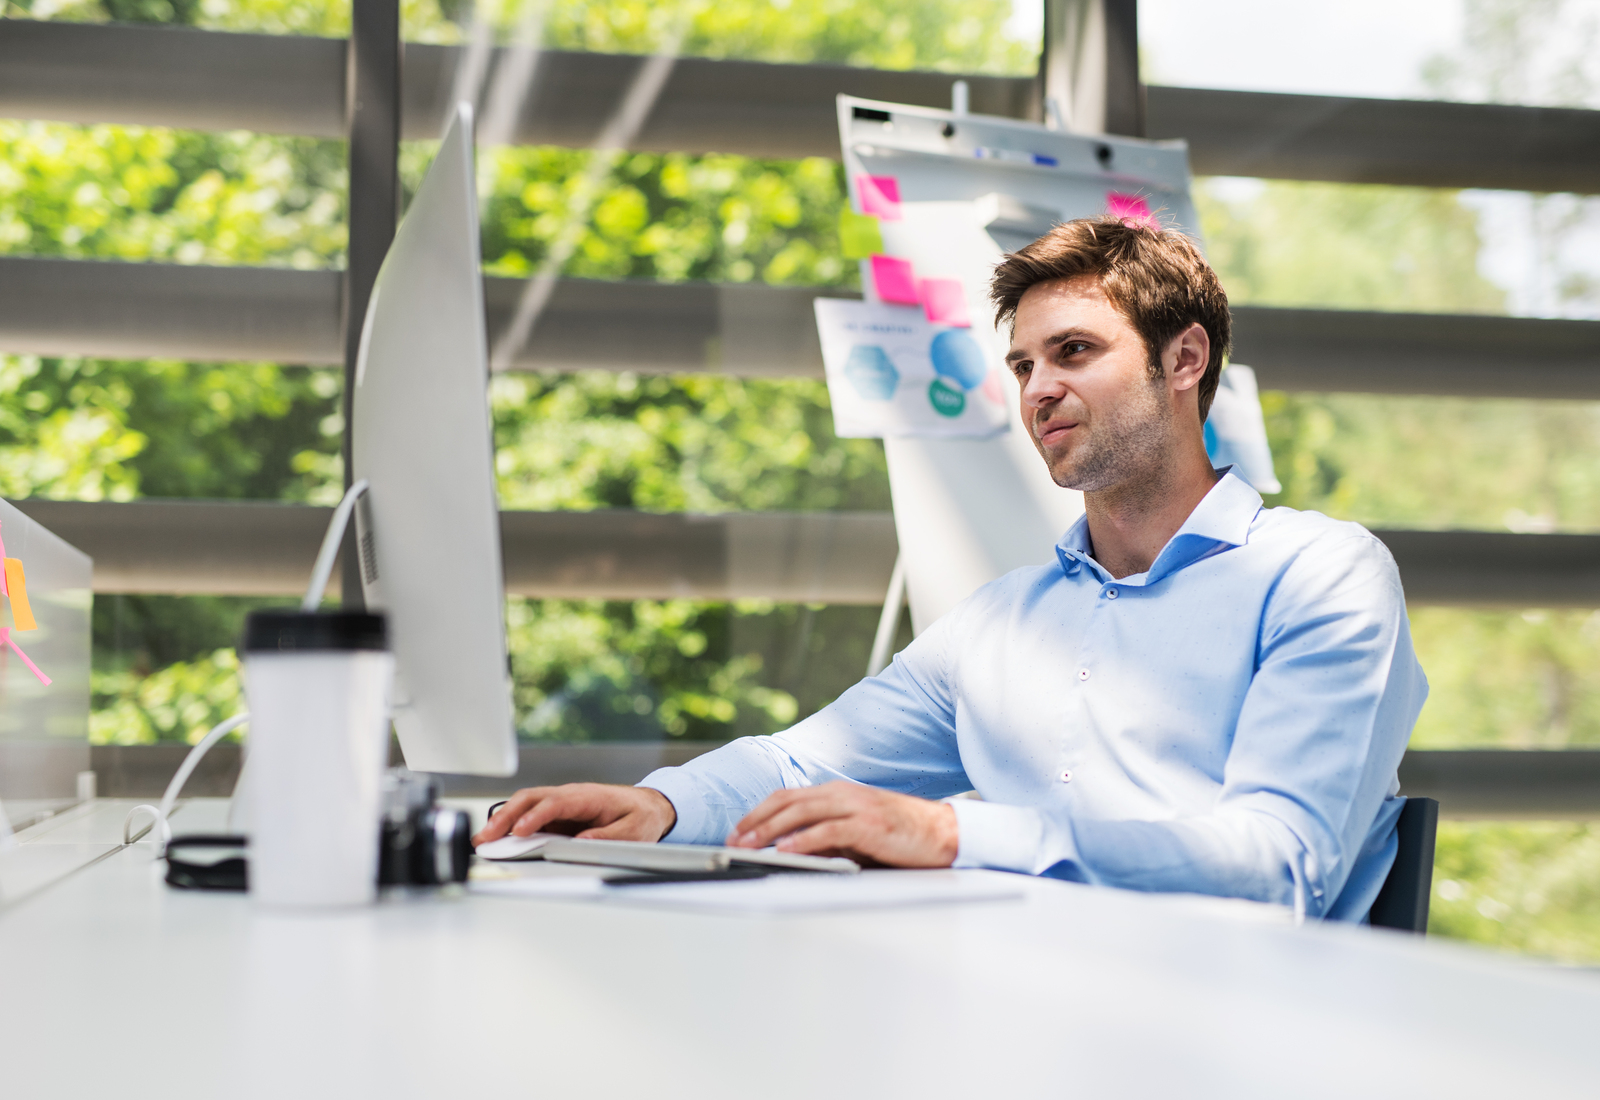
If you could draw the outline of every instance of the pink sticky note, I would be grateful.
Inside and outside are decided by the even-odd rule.
[[[992,368],[985,377],[981,387],[981,392],[989,399],[997,405],[1006,405],[1006,399],[1003,391],[999,372]]]
[[[49,686],[53,681],[40,670],[10,636],[11,628],[0,627],[0,648],[8,647],[19,656],[24,663],[45,686]]]
[[[899,186],[897,177],[857,174],[856,181],[862,214],[879,217],[884,220],[897,221],[902,219]]]
[[[1138,195],[1115,192],[1108,192],[1106,199],[1106,211],[1109,216],[1119,219],[1132,226],[1141,226],[1159,230],[1159,226],[1144,197]]]
[[[882,255],[872,255],[870,259],[873,280],[876,294],[881,302],[913,305],[920,304],[911,261]]]
[[[947,278],[921,279],[917,285],[928,322],[959,327],[970,327],[970,319],[963,287],[959,280]]]

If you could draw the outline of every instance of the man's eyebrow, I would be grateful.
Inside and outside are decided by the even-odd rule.
[[[1076,338],[1086,335],[1085,330],[1073,329],[1068,329],[1048,337],[1044,342],[1046,349],[1052,348]],[[1028,352],[1020,350],[1013,350],[1006,355],[1005,361],[1009,363],[1030,357]]]

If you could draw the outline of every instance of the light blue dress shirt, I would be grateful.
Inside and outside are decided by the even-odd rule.
[[[1311,918],[1364,920],[1394,860],[1398,765],[1428,689],[1413,652],[1399,574],[1384,544],[1358,525],[1286,508],[1263,509],[1260,496],[1238,476],[1226,472],[1144,573],[1114,580],[1090,555],[1086,519],[1067,532],[1048,565],[1014,571],[980,589],[912,642],[883,673],[849,688],[836,702],[780,734],[740,739],[680,767],[657,770],[640,783],[666,794],[678,813],[667,841],[721,844],[739,819],[773,791],[843,779],[934,799],[974,789],[982,798],[954,800],[959,828],[958,867],[987,867],[1140,890],[1203,893],[1288,905]]]

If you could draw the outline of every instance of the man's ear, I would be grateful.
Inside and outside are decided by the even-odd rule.
[[[1210,341],[1206,330],[1197,322],[1192,322],[1189,326],[1172,339],[1164,350],[1162,358],[1164,371],[1169,382],[1175,390],[1182,392],[1197,388],[1205,373],[1210,361]]]

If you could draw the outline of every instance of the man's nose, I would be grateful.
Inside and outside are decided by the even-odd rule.
[[[1021,388],[1022,401],[1026,406],[1038,409],[1060,400],[1066,391],[1063,382],[1058,372],[1045,365],[1036,365],[1028,374]]]

